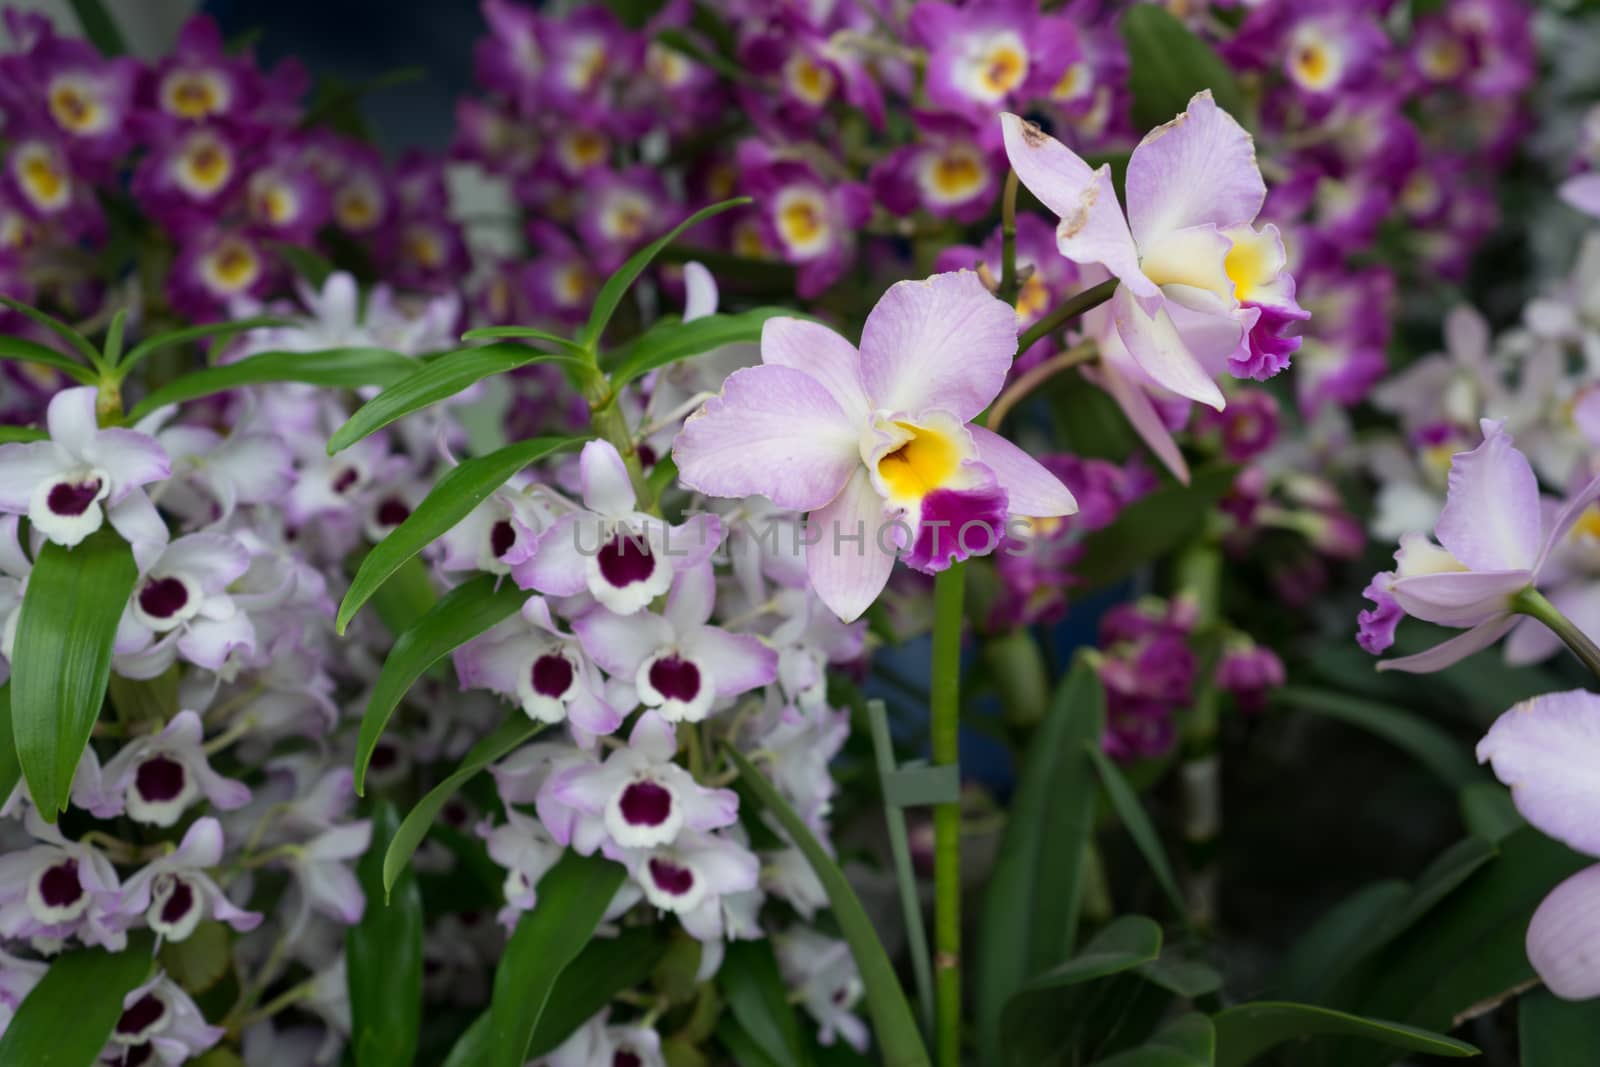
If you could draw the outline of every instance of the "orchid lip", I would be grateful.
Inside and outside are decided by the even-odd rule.
[[[124,1011],[116,1024],[112,1037],[117,1043],[131,1045],[141,1044],[154,1033],[160,1030],[166,1021],[170,1009],[165,1001],[153,991],[143,996]]]
[[[48,925],[73,921],[88,908],[89,897],[82,884],[78,860],[69,857],[40,870],[30,883],[29,903],[36,919]]]

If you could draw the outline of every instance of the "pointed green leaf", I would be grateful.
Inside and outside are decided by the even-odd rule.
[[[484,456],[465,460],[444,474],[427,496],[406,519],[366,554],[341,604],[336,621],[337,632],[343,634],[351,618],[398,568],[448,531],[523,468],[551,454],[581,444],[584,439],[545,437],[521,441]]]
[[[1384,917],[1404,905],[1410,894],[1410,887],[1401,880],[1387,880],[1368,885],[1351,894],[1324,912],[1308,930],[1298,938],[1280,960],[1271,987],[1274,994],[1305,1000],[1321,1000],[1328,989],[1358,961],[1352,952],[1363,933],[1380,923]]]
[[[1457,796],[1463,822],[1473,835],[1496,844],[1527,824],[1516,810],[1508,789],[1497,781],[1482,781],[1464,787]]]
[[[0,335],[0,359],[32,363],[52,368],[65,374],[82,384],[94,384],[99,380],[95,372],[52,348],[29,339],[10,335]]]
[[[123,1012],[123,997],[145,981],[150,971],[153,940],[145,930],[130,934],[127,949],[111,954],[102,949],[81,949],[65,953],[50,962],[48,971],[21,1002],[0,1039],[0,1067],[94,1067]]]
[[[543,728],[543,724],[529,720],[518,708],[498,727],[471,748],[455,771],[422,797],[406,816],[396,831],[384,855],[383,880],[385,892],[390,892],[441,810],[466,781],[528,740]]]
[[[1243,124],[1248,121],[1243,98],[1231,69],[1209,45],[1176,16],[1159,5],[1138,4],[1128,9],[1120,26],[1130,61],[1128,85],[1133,96],[1132,113],[1135,126],[1142,132],[1168,122],[1185,110],[1193,94],[1210,88],[1218,105]]]
[[[125,373],[148,356],[162,349],[201,340],[221,340],[252,329],[295,325],[293,320],[272,316],[257,316],[248,318],[189,327],[157,335],[146,339],[129,351],[122,364],[122,373]]]
[[[108,366],[116,366],[122,357],[126,324],[128,313],[126,307],[115,312],[109,325],[102,353],[103,359]]]
[[[765,941],[736,941],[728,944],[723,965],[716,975],[728,1008],[749,1039],[778,1067],[805,1067],[809,1060],[797,1017],[788,997],[789,990],[780,973],[771,942]]]
[[[1275,702],[1338,720],[1367,731],[1403,750],[1448,784],[1458,789],[1486,780],[1484,774],[1451,734],[1429,721],[1403,709],[1333,691],[1299,685],[1291,685],[1277,690],[1273,698]]]
[[[662,237],[652,242],[629,258],[603,285],[597,297],[589,319],[579,339],[589,349],[596,349],[605,330],[625,294],[639,276],[663,250],[680,235],[701,222],[731,209],[747,205],[753,202],[750,197],[738,197],[706,207],[696,212]]]
[[[1213,1024],[1207,1016],[1191,1012],[1172,1021],[1142,1046],[1099,1061],[1096,1067],[1214,1067],[1216,1036]]]
[[[1547,990],[1536,990],[1520,996],[1518,1007],[1518,1030],[1520,1041],[1520,1067],[1591,1067],[1600,1044],[1600,1001],[1573,1002],[1558,998]]]
[[[384,900],[382,870],[384,853],[398,826],[398,816],[391,804],[383,804],[373,812],[371,845],[357,864],[357,874],[367,901],[361,921],[346,931],[347,984],[351,1011],[351,1046],[357,1067],[406,1067],[414,1061],[418,1045],[422,1004],[423,905],[414,874],[408,867]]]
[[[560,352],[580,360],[587,362],[588,354],[584,347],[565,337],[548,331],[526,326],[507,325],[471,329],[462,334],[462,340],[489,340],[522,339],[537,340],[556,347]]]
[[[913,1015],[892,964],[878,938],[875,927],[847,879],[802,820],[766,778],[740,753],[730,748],[725,750],[739,771],[742,780],[807,859],[826,892],[836,922],[853,955],[865,989],[865,994],[884,1067],[928,1067],[930,1062]]]
[[[21,779],[21,767],[18,759],[14,737],[11,701],[11,685],[7,683],[0,686],[0,796],[9,797],[12,791]]]
[[[0,443],[29,442],[35,441],[48,440],[49,436],[47,432],[31,427],[7,426],[0,426]]]
[[[1145,811],[1139,797],[1115,763],[1105,753],[1097,737],[1084,743],[1085,750],[1093,763],[1114,809],[1149,866],[1177,915],[1187,920],[1187,908],[1158,832]]]
[[[20,611],[12,663],[11,702],[17,754],[32,797],[42,816],[51,822],[66,807],[72,779],[106,695],[116,630],[138,574],[130,547],[107,525],[71,550],[45,541],[35,562]]]
[[[616,994],[644,983],[666,950],[668,942],[648,927],[634,927],[613,938],[593,939],[557,979],[534,1030],[527,1054],[534,1059],[551,1052],[609,1003]]]
[[[0,294],[0,304],[23,315],[42,327],[60,336],[88,360],[91,365],[98,366],[100,362],[100,352],[81,333],[66,323],[25,303]]]
[[[559,363],[583,366],[583,362],[571,356],[551,354],[517,344],[494,344],[447,352],[418,367],[413,373],[390,386],[356,411],[331,437],[327,446],[329,454],[335,454],[405,416],[456,395],[482,379],[529,365]]]
[[[485,573],[448,592],[421,620],[400,635],[383,664],[362,719],[354,765],[355,790],[364,796],[364,781],[371,757],[395,708],[424,671],[455,649],[514,614],[532,594]]]
[[[620,354],[610,375],[610,385],[613,392],[649,372],[679,361],[701,355],[732,344],[754,344],[759,342],[766,321],[775,317],[796,315],[792,309],[777,307],[760,307],[733,314],[711,314],[687,322],[670,320],[659,323],[630,343]]]
[[[624,866],[600,856],[585,857],[569,852],[537,883],[538,906],[522,914],[496,969],[489,1016],[489,1067],[522,1067],[526,1062],[534,1033],[557,979],[590,940],[626,876]]]
[[[126,55],[127,47],[119,27],[102,0],[68,0],[86,37],[104,57]]]
[[[1479,1050],[1470,1044],[1430,1031],[1384,1020],[1365,1018],[1317,1006],[1284,1002],[1257,1002],[1229,1008],[1213,1017],[1217,1040],[1217,1067],[1243,1067],[1279,1045],[1313,1036],[1350,1036],[1404,1050],[1445,1057],[1467,1057],[1479,1054]]]
[[[386,349],[357,347],[310,352],[275,351],[259,353],[229,364],[203,368],[180,378],[152,392],[129,412],[128,419],[133,422],[168,404],[180,403],[249,385],[294,382],[337,388],[390,385],[415,371],[418,365],[416,361]]]
[[[1081,656],[1058,690],[1028,749],[992,876],[983,900],[976,957],[976,997],[979,1046],[984,1063],[1000,1063],[1002,1015],[1006,1002],[1034,975],[1070,954],[1075,943],[1081,897],[1084,858],[1093,827],[1097,791],[1093,768],[1083,746],[1098,741],[1104,727],[1104,695],[1094,668]]]
[[[444,1062],[443,1067],[479,1067],[487,1061],[489,1055],[490,1015],[487,1010],[478,1016],[456,1042]]]

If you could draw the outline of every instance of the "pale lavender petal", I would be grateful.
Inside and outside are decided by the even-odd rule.
[[[737,371],[726,379],[721,393],[689,418],[674,442],[673,451],[682,484],[715,497],[764,496],[783,508],[805,511],[818,508],[834,498],[861,462],[858,447],[859,426],[851,423],[822,383],[803,372],[784,366],[766,365]]]
[[[1070,490],[1053,474],[1010,441],[984,428],[974,425],[967,427],[977,447],[979,458],[992,471],[1008,498],[1007,513],[1033,518],[1043,518],[1070,515],[1077,512],[1078,505]]]
[[[163,557],[163,571],[168,567],[198,580],[207,592],[215,593],[223,590],[247,571],[250,563],[249,553],[239,541],[227,535],[210,533],[194,533],[180,538],[170,544]]]
[[[1111,362],[1103,362],[1097,371],[1100,382],[1121,408],[1135,431],[1167,469],[1184,485],[1190,484],[1190,471],[1180,449],[1161,415],[1156,409],[1147,392]]]
[[[629,736],[629,747],[657,763],[664,763],[672,759],[678,748],[675,726],[655,711],[647,710],[641,714]]]
[[[1491,337],[1488,323],[1480,312],[1468,304],[1454,306],[1447,314],[1444,325],[1445,344],[1450,354],[1463,365],[1475,370],[1484,368],[1489,353]]]
[[[1002,115],[1002,127],[1007,156],[1021,183],[1061,220],[1057,233],[1058,247],[1063,255],[1077,263],[1100,263],[1144,300],[1159,297],[1159,289],[1141,272],[1137,248],[1117,200],[1108,167],[1095,171],[1061,143],[1013,114]]]
[[[511,568],[511,578],[520,589],[531,589],[547,595],[564,597],[578,594],[586,588],[585,569],[585,550],[591,553],[598,550],[600,535],[595,517],[584,514],[570,514],[561,518],[540,536],[532,556]]]
[[[709,560],[678,571],[663,613],[678,634],[686,634],[710,621],[716,598],[715,573]]]
[[[1407,615],[1429,622],[1461,628],[1474,626],[1490,618],[1502,616],[1510,612],[1509,599],[1532,582],[1531,572],[1523,570],[1506,571],[1447,571],[1402,578],[1394,582],[1389,592]]]
[[[709,270],[700,262],[692,261],[684,264],[683,273],[685,289],[685,304],[682,318],[685,323],[714,314],[718,304],[718,289],[714,278]]]
[[[573,625],[587,655],[609,674],[631,679],[642,662],[657,650],[670,644],[673,639],[672,629],[667,620],[645,611],[622,617],[601,607],[578,618]]]
[[[636,506],[636,495],[626,466],[616,448],[608,442],[596,440],[585,443],[580,456],[580,477],[581,493],[586,506],[597,513],[609,516],[622,516],[632,513]]]
[[[81,452],[87,462],[109,474],[111,488],[107,499],[114,505],[137,487],[169,477],[171,472],[170,461],[165,451],[154,438],[127,429],[111,428],[100,432]]]
[[[0,509],[16,513],[24,513],[28,510],[32,494],[39,485],[74,468],[74,463],[55,443],[47,441],[0,444]]]
[[[806,564],[811,584],[824,604],[845,622],[852,622],[868,608],[886,585],[895,560],[893,550],[878,543],[884,519],[884,504],[864,467],[859,469],[835,500],[808,518]]]
[[[84,386],[61,391],[52,398],[47,408],[46,423],[51,439],[74,455],[81,458],[92,443],[99,430],[96,408],[98,389],[93,386]]]
[[[154,564],[166,547],[169,534],[165,524],[155,506],[144,491],[134,491],[107,509],[107,518],[113,528],[129,542],[136,564],[141,572],[147,571]]]
[[[359,883],[351,871],[340,863],[319,862],[306,864],[301,869],[301,881],[310,905],[321,913],[349,925],[359,922],[364,911],[365,897]]]
[[[867,316],[861,340],[861,372],[867,394],[875,407],[915,415],[933,409],[946,411],[964,423],[974,418],[998,395],[1017,351],[1017,322],[1014,309],[990,294],[973,271],[959,271],[895,283]]]
[[[1226,405],[1221,391],[1188,348],[1164,306],[1158,305],[1151,315],[1127,288],[1119,288],[1112,300],[1114,319],[1118,335],[1136,364],[1157,384],[1179,395],[1208,405],[1219,411]]]
[[[1517,618],[1510,616],[1487,621],[1422,653],[1390,660],[1380,660],[1376,666],[1379,671],[1396,670],[1407,673],[1428,673],[1444,669],[1488,647],[1498,640],[1514,626]]]
[[[1600,765],[1600,696],[1579,689],[1566,692],[1546,694],[1521,702],[1501,715],[1476,747],[1477,760],[1490,763],[1497,777],[1509,787],[1518,811],[1542,832],[1584,853],[1600,856],[1600,776],[1594,772]]]
[[[255,630],[249,616],[241,611],[225,619],[193,618],[178,639],[178,649],[189,661],[208,670],[216,671],[221,669],[230,653],[237,649],[252,649],[255,645]]]
[[[1600,173],[1591,172],[1573,177],[1564,182],[1559,189],[1559,195],[1563,201],[1578,210],[1595,217],[1600,217]]]
[[[1553,994],[1567,1000],[1587,1000],[1600,996],[1600,864],[1581,871],[1559,884],[1542,902],[1531,919],[1526,936],[1526,949],[1529,961]]]
[[[206,816],[199,819],[186,831],[178,848],[168,859],[172,866],[203,868],[213,867],[220,863],[224,848],[224,836],[220,822],[213,817]]]
[[[777,675],[778,653],[755,635],[733,634],[714,627],[704,627],[691,634],[684,642],[684,649],[693,660],[705,664],[715,681],[718,698],[734,696],[774,681]]]
[[[856,348],[834,331],[820,323],[787,317],[776,317],[764,322],[761,340],[761,353],[764,364],[788,367],[806,374],[822,383],[849,421],[864,422],[870,415],[870,405],[862,380],[861,357]]]
[[[723,531],[721,518],[714,514],[702,512],[691,516],[678,526],[667,526],[661,540],[660,554],[667,559],[676,572],[698,566],[710,559],[722,542]]]
[[[1564,539],[1581,516],[1596,500],[1600,500],[1600,477],[1596,477],[1565,502],[1554,518],[1542,544],[1538,560],[1534,568],[1536,574],[1540,572],[1554,547]]]
[[[1252,138],[1231,116],[1216,105],[1208,89],[1193,96],[1184,114],[1149,132],[1131,154],[1126,179],[1128,215],[1135,241],[1142,250],[1174,230],[1193,226],[1214,225],[1220,229],[1253,222],[1265,199],[1266,187],[1256,163]]]
[[[1485,440],[1476,449],[1453,456],[1448,482],[1447,500],[1436,525],[1436,537],[1465,566],[1474,571],[1532,570],[1538,561],[1543,543],[1541,513],[1537,480],[1526,458],[1515,447],[1499,421],[1484,419],[1481,424]]]

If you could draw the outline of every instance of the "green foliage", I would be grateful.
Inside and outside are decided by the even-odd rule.
[[[1523,995],[1518,1001],[1518,1029],[1520,1040],[1520,1067],[1586,1067],[1593,1062],[1596,1050],[1600,1050],[1600,1001],[1576,1002],[1561,1000],[1547,990],[1537,990]]]
[[[1085,588],[1099,588],[1119,582],[1144,565],[1149,564],[1197,538],[1218,502],[1230,490],[1237,470],[1230,465],[1218,465],[1195,470],[1189,487],[1171,483],[1130,504],[1111,525],[1088,535],[1084,541],[1084,553],[1073,571],[1085,579]]]
[[[232,363],[204,368],[186,375],[152,392],[128,412],[128,421],[135,421],[164,406],[196,399],[248,385],[293,382],[337,388],[390,385],[413,372],[417,366],[416,361],[386,349],[354,347],[311,352],[274,351],[258,353]]]
[[[1130,63],[1129,86],[1133,96],[1132,116],[1136,129],[1147,130],[1168,122],[1185,110],[1193,94],[1210,88],[1218,105],[1244,124],[1249,125],[1242,94],[1230,68],[1214,51],[1174,14],[1157,4],[1136,4],[1127,9],[1121,24],[1121,32],[1128,51]]]
[[[42,545],[31,574],[18,619],[10,688],[12,723],[17,755],[35,805],[48,822],[66,808],[73,777],[106,695],[117,626],[138,575],[130,547],[107,525],[70,550],[48,541]]]
[[[49,964],[49,970],[21,1002],[0,1039],[0,1067],[93,1067],[123,1012],[123,997],[146,980],[151,968],[152,939],[147,931],[130,934],[128,947],[117,954],[100,949],[78,949],[59,956]]]
[[[1243,1067],[1279,1045],[1316,1036],[1347,1035],[1402,1051],[1416,1051],[1444,1057],[1466,1057],[1479,1054],[1474,1046],[1430,1031],[1384,1020],[1360,1017],[1317,1006],[1280,1002],[1257,1002],[1227,1009],[1213,1017],[1217,1040],[1217,1067]]]
[[[770,318],[794,315],[790,309],[779,307],[761,307],[734,314],[712,314],[686,322],[671,320],[660,322],[631,342],[617,356],[609,380],[613,391],[656,369],[733,344],[753,344],[759,342],[765,322]]]
[[[351,1009],[351,1043],[357,1067],[405,1067],[413,1062],[417,1050],[422,1004],[422,958],[425,920],[422,901],[414,873],[407,867],[386,895],[383,891],[383,858],[400,822],[392,805],[385,803],[372,812],[372,843],[357,865],[357,874],[367,901],[361,921],[346,931],[347,984]]]
[[[788,999],[788,988],[781,975],[770,941],[735,941],[728,944],[724,962],[717,977],[729,1010],[744,1034],[763,1056],[778,1067],[808,1067],[810,1062],[795,1012]]]
[[[1117,766],[1104,752],[1099,738],[1084,741],[1084,747],[1099,776],[1114,809],[1150,868],[1177,915],[1187,916],[1186,905],[1157,830],[1149,818],[1138,795]]]

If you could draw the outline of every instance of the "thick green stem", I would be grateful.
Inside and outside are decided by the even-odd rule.
[[[960,798],[935,806],[935,976],[938,1007],[937,1060],[941,1067],[959,1067],[961,1060],[962,1004]],[[936,577],[930,702],[932,763],[936,765],[959,765],[960,655],[963,618],[964,576],[962,564],[956,563]]]
[[[1536,619],[1545,625],[1561,639],[1573,653],[1596,677],[1600,679],[1600,647],[1555,607],[1546,597],[1530,585],[1512,598],[1512,610]]]
[[[1015,305],[1019,288],[1016,264],[1016,204],[1019,180],[1013,169],[1008,174],[1003,193],[1001,230],[1002,238],[1002,273],[997,294],[998,298],[1008,304]]]
[[[1118,283],[1117,279],[1113,278],[1077,294],[1063,302],[1027,330],[1019,340],[1018,353],[1026,352],[1034,343],[1064,326],[1069,322],[1110,299]]]

